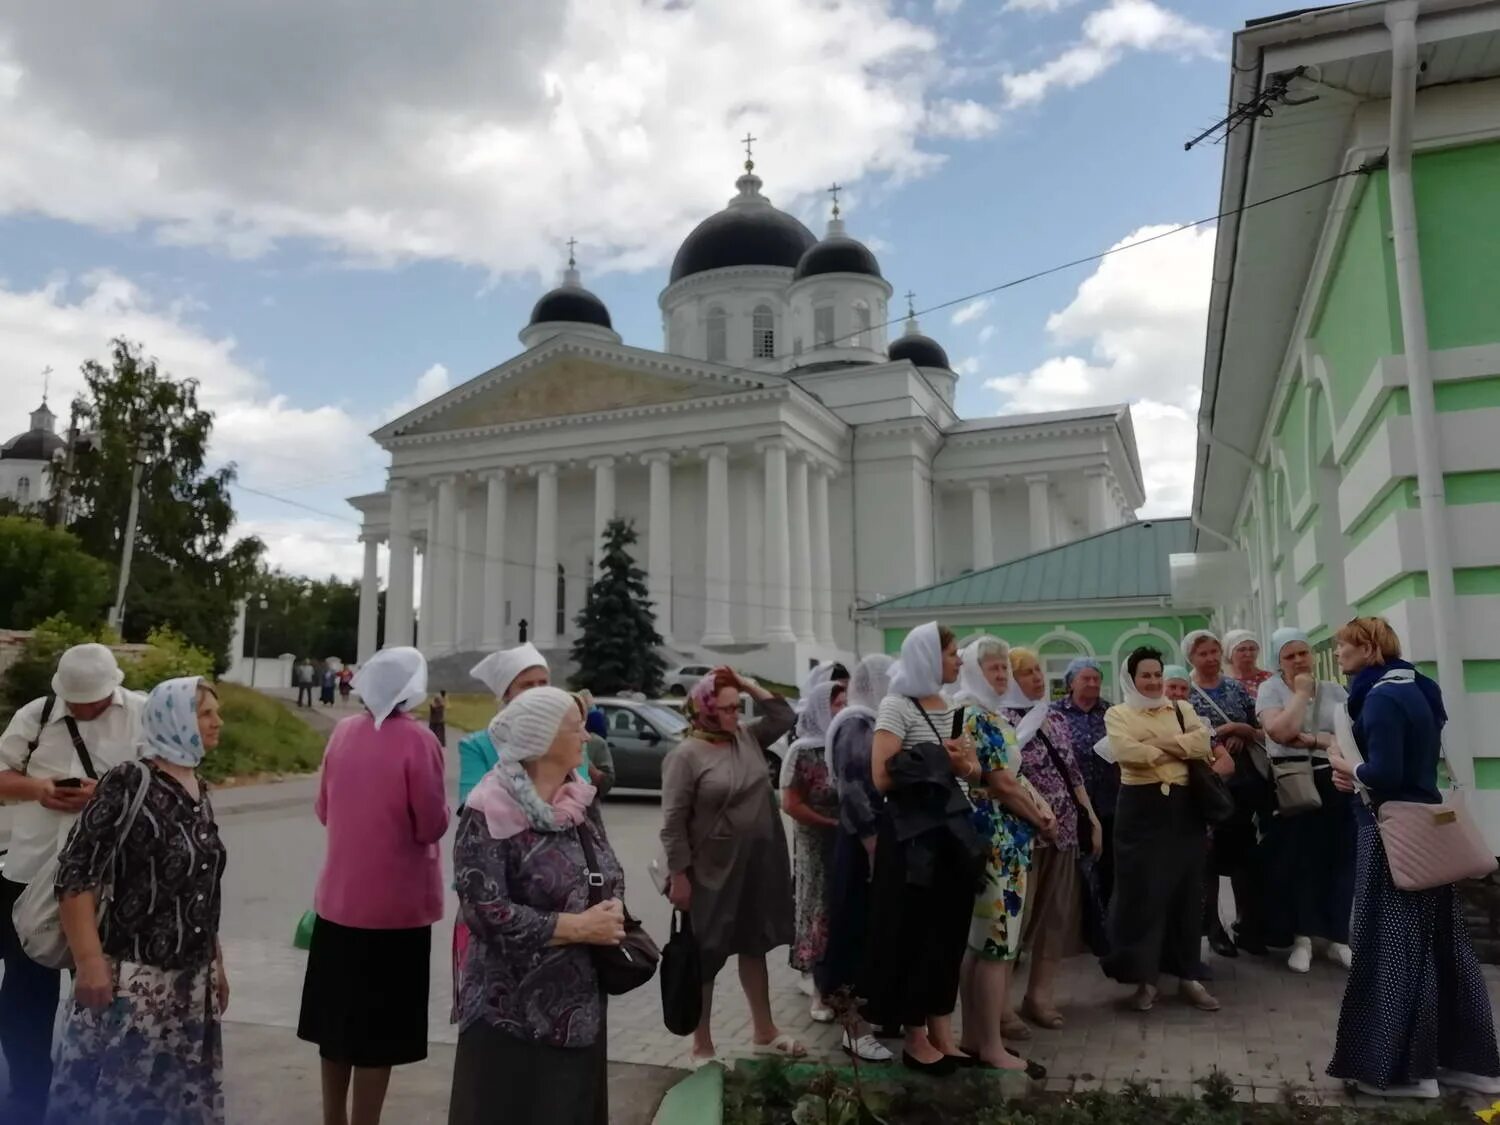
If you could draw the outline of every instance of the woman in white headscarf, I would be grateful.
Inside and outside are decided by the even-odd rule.
[[[810,1018],[819,1023],[833,1022],[835,1014],[823,996],[817,994],[810,974],[827,946],[829,877],[838,818],[838,799],[827,761],[826,734],[829,724],[845,704],[846,688],[842,682],[827,680],[814,687],[803,699],[803,706],[781,771],[782,811],[795,822],[793,834],[794,865],[793,871],[796,935],[790,949],[790,966],[802,974],[814,991]]]
[[[1022,920],[1034,837],[1056,837],[1056,820],[1049,807],[1021,776],[1021,754],[1014,729],[1004,717],[1003,696],[1010,683],[1009,646],[997,637],[982,635],[965,643],[956,702],[964,711],[964,732],[974,741],[984,783],[972,789],[975,828],[986,844],[984,883],[975,900],[962,981],[964,1020],[964,1050],[994,1068],[1023,1071],[1035,1080],[1045,1077],[1045,1069],[1009,1051],[1004,1041],[1008,1022],[1014,1038],[1030,1038],[1023,1023],[1010,1018],[1008,997],[1011,971],[1020,951]]]
[[[1272,673],[1261,667],[1259,659],[1261,647],[1257,637],[1251,630],[1236,629],[1227,631],[1223,639],[1223,654],[1228,663],[1228,675],[1240,683],[1254,698],[1261,684],[1271,677]]]
[[[1115,829],[1115,884],[1110,906],[1110,952],[1101,965],[1111,979],[1138,986],[1130,1004],[1139,1012],[1149,1011],[1156,1002],[1160,972],[1178,976],[1182,998],[1201,1011],[1217,1011],[1220,1003],[1204,988],[1201,952],[1202,889],[1207,853],[1207,826],[1188,788],[1188,762],[1212,760],[1209,732],[1192,708],[1166,696],[1162,653],[1142,646],[1127,657],[1122,700],[1105,714],[1110,749],[1122,770]]]
[[[970,820],[972,809],[961,782],[976,784],[982,777],[972,742],[961,734],[955,709],[942,694],[942,687],[957,680],[960,661],[952,632],[934,622],[915,628],[904,641],[889,693],[879,707],[872,750],[872,774],[875,785],[886,797],[875,854],[875,868],[871,888],[871,939],[860,994],[867,998],[866,1015],[880,1027],[904,1027],[903,1064],[907,1069],[941,1075],[973,1061],[959,1048],[952,1026],[964,950],[985,848]]]
[[[470,675],[487,686],[502,707],[526,690],[550,684],[550,668],[543,654],[532,644],[524,643],[517,646],[492,653],[471,669]],[[494,767],[498,760],[497,751],[487,731],[479,730],[466,735],[459,743],[460,769],[458,800],[461,806],[476,784]]]
[[[1277,673],[1260,685],[1255,708],[1265,735],[1275,789],[1276,812],[1265,832],[1267,910],[1266,945],[1292,948],[1286,964],[1295,973],[1309,972],[1315,943],[1323,945],[1329,958],[1347,969],[1353,964],[1348,929],[1353,908],[1357,841],[1353,796],[1335,788],[1328,754],[1334,743],[1335,717],[1349,699],[1343,686],[1316,679],[1312,652],[1305,632],[1287,626],[1274,632],[1266,658]]]
[[[163,681],[149,695],[142,714],[143,762],[128,761],[106,772],[60,853],[55,881],[62,925],[76,967],[74,995],[58,1052],[47,1121],[56,1125],[106,1125],[127,1120],[171,1121],[175,1125],[220,1125],[225,1121],[221,1021],[230,994],[218,938],[224,853],[208,796],[195,772],[204,755],[218,744],[221,727],[217,694],[205,679],[187,677]],[[100,891],[107,884],[112,891],[101,926],[96,914]]]
[[[409,712],[427,698],[427,663],[415,648],[383,648],[360,669],[354,684],[366,712],[343,719],[332,732],[324,755],[316,814],[327,830],[327,849],[314,900],[316,915],[304,980],[298,1037],[319,1046],[325,1121],[377,1122],[393,1068],[427,1057],[431,928],[443,915],[442,866],[437,847],[448,827],[443,750],[429,729]]]
[[[604,830],[594,789],[579,777],[585,739],[584,717],[573,695],[551,687],[535,687],[499,712],[488,728],[499,762],[471,792],[460,816],[454,846],[455,880],[461,915],[474,936],[457,997],[460,1025],[448,1121],[453,1125],[485,1125],[497,1119],[497,1106],[511,1120],[559,1125],[595,1125],[608,1120],[606,1076],[606,1001],[589,947],[618,945],[625,936],[623,872]],[[591,906],[590,872],[602,877],[602,887]]]
[[[1022,945],[1031,957],[1026,993],[1016,1015],[1040,1027],[1056,1029],[1065,1023],[1053,997],[1061,960],[1084,952],[1080,852],[1083,848],[1096,861],[1103,852],[1103,830],[1092,806],[1071,740],[1067,719],[1050,705],[1045,677],[1038,654],[1026,648],[1010,648],[1011,677],[1000,714],[1014,727],[1021,752],[1021,775],[1045,801],[1058,822],[1054,840],[1041,839],[1033,843],[1028,890],[1028,902],[1022,930]]]

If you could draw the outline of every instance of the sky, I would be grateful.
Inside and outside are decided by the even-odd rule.
[[[216,418],[212,457],[237,464],[239,531],[264,539],[270,564],[316,577],[359,574],[358,516],[343,498],[382,487],[385,460],[370,430],[515,354],[532,303],[557,280],[572,236],[586,284],[604,299],[626,344],[661,347],[657,297],[682,237],[732,196],[748,129],[767,197],[822,232],[835,180],[850,233],[875,249],[887,280],[925,309],[1216,213],[1223,147],[1182,144],[1226,113],[1231,31],[1280,9],[1264,0],[564,0],[546,4],[373,0],[358,5],[282,0],[7,5],[0,17],[0,439],[26,429],[50,366],[50,403],[64,416],[85,359],[106,357],[111,336],[139,341],[170,375],[195,378]],[[1131,402],[1148,492],[1142,516],[1187,512],[1214,230],[1213,223],[922,317],[959,369],[958,409],[968,417]]]

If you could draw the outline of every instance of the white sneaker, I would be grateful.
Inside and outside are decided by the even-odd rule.
[[[1300,974],[1305,974],[1310,971],[1312,956],[1312,948],[1310,939],[1306,937],[1297,937],[1287,963],[1290,970]]]
[[[842,1038],[842,1046],[845,1051],[864,1061],[876,1063],[890,1062],[894,1057],[891,1051],[870,1033],[853,1040],[846,1030]]]
[[[1439,1085],[1485,1095],[1500,1095],[1500,1077],[1493,1077],[1439,1068],[1437,1078]]]
[[[1338,943],[1330,943],[1327,950],[1328,958],[1347,970],[1351,969],[1353,958],[1352,951],[1349,945]]]
[[[811,974],[802,974],[798,982],[798,988],[804,995],[814,999],[817,995],[817,989]]]
[[[816,1023],[824,1024],[831,1023],[835,1020],[836,1014],[833,1009],[823,1004],[818,1000],[814,1000],[810,1008],[810,1017]]]
[[[1398,1086],[1394,1085],[1383,1089],[1361,1082],[1355,1084],[1359,1093],[1374,1097],[1391,1098],[1435,1099],[1441,1096],[1437,1081],[1433,1079],[1427,1079],[1411,1085]]]

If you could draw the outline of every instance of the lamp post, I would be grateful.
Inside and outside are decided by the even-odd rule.
[[[258,603],[253,636],[253,648],[250,687],[255,688],[259,656],[259,647],[261,620],[264,613],[268,608],[268,600],[263,594],[254,600]]]

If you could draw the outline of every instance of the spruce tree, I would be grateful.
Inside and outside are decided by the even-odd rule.
[[[572,680],[574,688],[585,688],[598,695],[611,695],[626,691],[639,691],[650,697],[660,694],[666,665],[658,649],[663,642],[656,630],[653,604],[650,600],[643,571],[636,566],[630,549],[639,540],[633,524],[617,517],[608,523],[602,535],[604,550],[599,570],[585,604],[575,619],[580,631],[570,654],[579,669]]]

